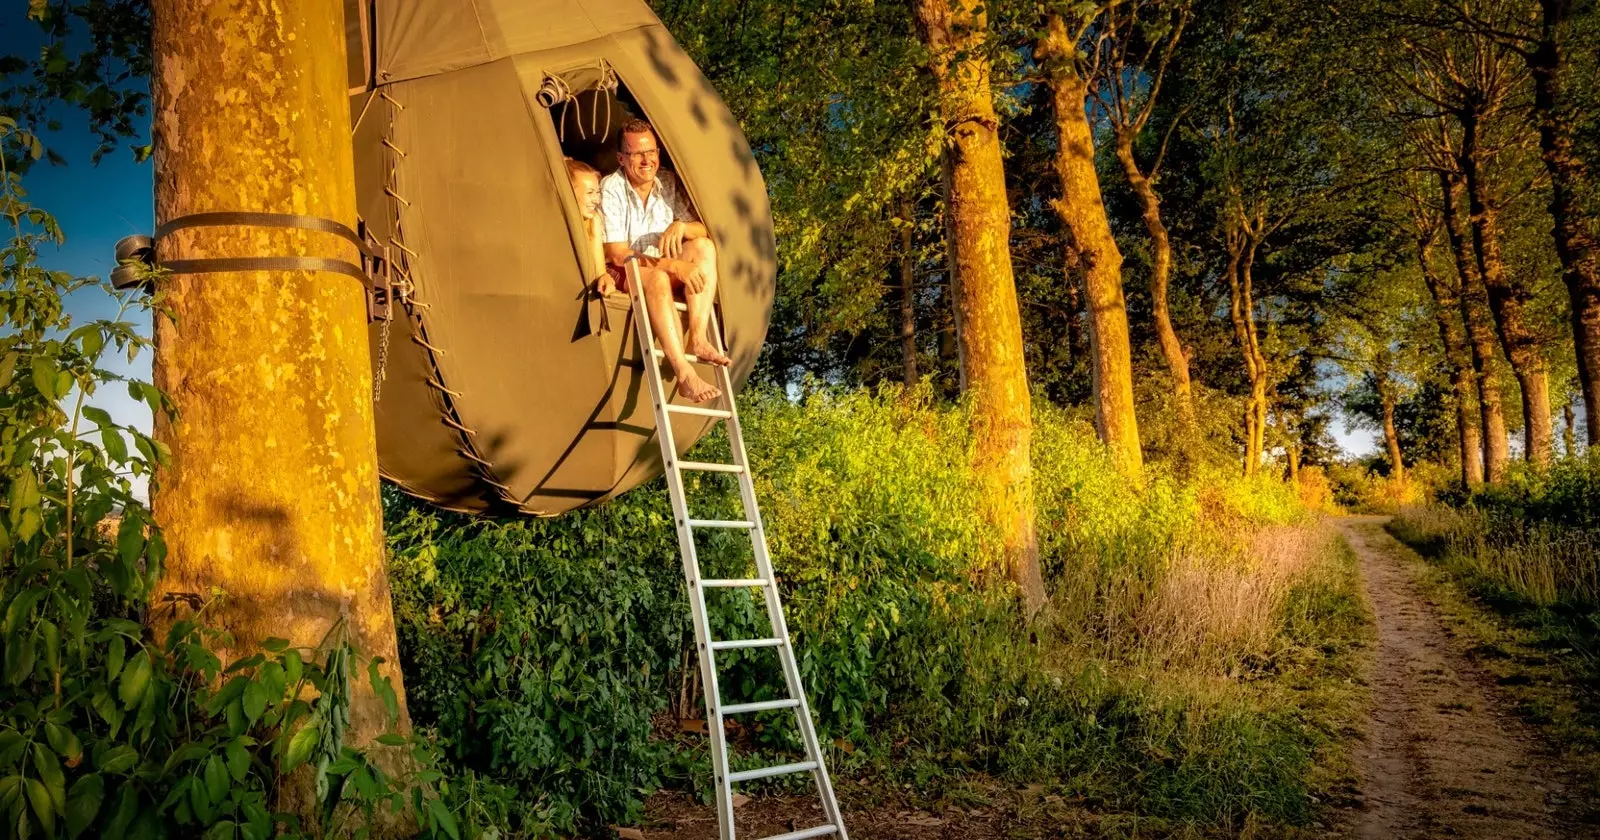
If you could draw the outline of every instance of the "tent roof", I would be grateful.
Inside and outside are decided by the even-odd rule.
[[[510,56],[566,46],[659,23],[643,0],[380,0],[372,5],[380,34],[376,66],[378,82],[384,83],[416,78],[478,65]]]

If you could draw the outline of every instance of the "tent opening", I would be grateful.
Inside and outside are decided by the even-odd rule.
[[[555,126],[563,155],[592,165],[604,178],[618,169],[617,151],[621,127],[634,118],[650,121],[650,117],[623,84],[613,76],[613,85],[590,87],[574,94],[570,98],[547,109]],[[669,147],[658,131],[657,141],[661,151],[661,168],[678,174]]]

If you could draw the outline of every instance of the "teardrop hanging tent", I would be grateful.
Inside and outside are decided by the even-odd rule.
[[[719,304],[736,383],[746,381],[766,334],[774,289],[775,249],[765,185],[738,124],[712,87],[641,0],[350,0],[347,12],[358,206],[367,232],[389,251],[395,282],[409,288],[410,306],[396,307],[393,324],[372,327],[380,471],[405,491],[449,509],[554,515],[613,497],[661,473],[651,402],[643,392],[642,365],[629,332],[627,299],[599,300],[589,281],[603,271],[587,248],[562,157],[583,159],[605,173],[616,169],[616,131],[631,117],[648,119],[657,131],[666,167],[677,173],[719,250]],[[674,437],[685,450],[709,430],[710,420],[683,416],[674,421]]]

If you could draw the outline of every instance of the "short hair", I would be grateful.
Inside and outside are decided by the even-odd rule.
[[[648,133],[654,137],[656,134],[651,124],[645,120],[636,118],[629,120],[622,125],[617,141],[617,149],[619,153],[624,152],[624,146],[626,135]]]
[[[564,160],[569,179],[575,178],[581,174],[593,175],[599,178],[599,172],[592,166],[586,163],[567,156]]]

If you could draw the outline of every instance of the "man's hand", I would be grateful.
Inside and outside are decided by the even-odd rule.
[[[689,262],[677,259],[661,260],[658,266],[664,269],[672,277],[682,282],[688,293],[699,294],[705,286],[705,278],[699,267]]]
[[[616,288],[614,277],[608,271],[597,279],[596,284],[596,288],[599,294],[603,297],[612,294]]]
[[[675,221],[669,225],[661,235],[659,245],[662,256],[675,260],[681,257],[684,242],[686,238],[687,226],[682,221]]]

